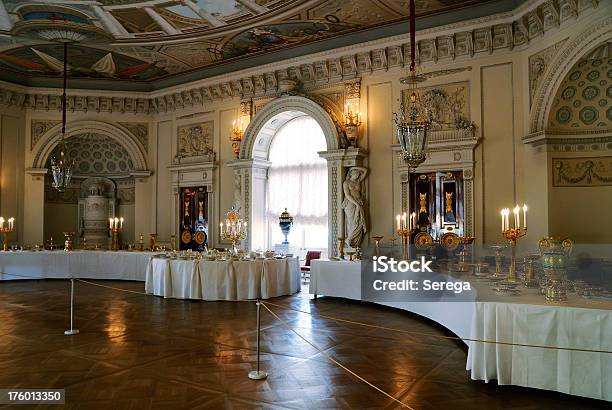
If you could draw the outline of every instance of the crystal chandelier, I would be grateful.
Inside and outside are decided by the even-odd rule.
[[[61,139],[59,143],[59,155],[52,155],[50,160],[51,164],[51,173],[53,180],[52,185],[57,191],[62,192],[69,187],[73,171],[75,160],[70,158],[68,154],[68,148],[65,140],[66,120],[66,109],[67,67],[68,47],[68,43],[64,41],[63,45],[64,49],[63,52],[64,57],[63,64],[63,83],[62,106],[62,124]]]
[[[411,91],[410,96],[409,106],[405,107],[402,101],[400,108],[400,113],[394,113],[394,120],[397,131],[397,138],[402,150],[402,157],[412,171],[425,161],[426,157],[425,151],[427,143],[428,130],[430,123],[430,118],[423,116],[429,114],[420,112],[425,110],[419,110],[418,96],[416,91],[417,85],[427,79],[422,74],[418,73],[415,61],[415,7],[414,0],[410,0],[410,35],[411,57],[410,71],[408,76],[400,79],[400,83],[409,85]]]

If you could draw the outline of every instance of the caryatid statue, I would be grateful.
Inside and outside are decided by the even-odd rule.
[[[366,218],[365,210],[366,210],[364,186],[363,182],[367,174],[367,169],[362,167],[351,167],[348,171],[345,179],[343,183],[343,188],[344,198],[342,205],[345,214],[346,232],[346,239],[349,245],[353,248],[359,248],[367,231]]]

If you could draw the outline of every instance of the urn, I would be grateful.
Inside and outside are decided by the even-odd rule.
[[[566,288],[568,260],[573,246],[573,241],[567,238],[563,239],[555,237],[548,237],[540,240],[538,244],[542,258],[542,267],[547,281],[545,289],[546,300],[551,301],[563,301],[567,300],[567,290]]]
[[[288,212],[286,207],[285,209],[281,214],[279,218],[279,226],[285,238],[283,242],[284,245],[288,245],[289,243],[287,239],[293,224],[293,218]]]

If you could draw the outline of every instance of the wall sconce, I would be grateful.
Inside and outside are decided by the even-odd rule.
[[[245,124],[245,120],[243,116],[242,116],[237,119],[233,120],[232,125],[232,131],[230,137],[231,144],[235,159],[238,159],[239,157],[241,142],[244,134]]]
[[[357,147],[357,143],[359,138],[359,129],[358,129],[361,124],[361,117],[360,113],[352,108],[352,104],[347,103],[345,106],[345,124],[346,134],[349,141],[352,147]]]

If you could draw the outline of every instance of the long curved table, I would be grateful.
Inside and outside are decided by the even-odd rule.
[[[267,298],[296,293],[300,290],[300,279],[299,260],[295,258],[242,261],[235,260],[223,261],[188,260],[155,258],[155,253],[148,252],[106,251],[87,251],[77,250],[69,252],[58,251],[30,251],[0,252],[0,280],[47,279],[68,279],[72,277],[86,279],[145,281],[145,291],[152,294],[173,298],[220,300],[244,300],[260,298]]]
[[[374,302],[412,312],[433,320],[463,339],[510,343],[515,345],[464,341],[468,346],[468,357],[466,367],[474,380],[497,380],[500,385],[505,384],[544,389],[603,400],[612,401],[612,353],[606,353],[521,346],[516,344],[559,347],[612,352],[612,302],[583,299],[571,294],[567,303],[547,303],[537,290],[522,290],[521,296],[498,297],[486,286],[476,284],[476,297],[471,301],[428,301]],[[310,290],[311,294],[362,300],[361,264],[357,262],[316,260],[312,262]]]
[[[37,279],[66,279],[72,277],[77,277],[87,279],[99,279],[145,281],[145,274],[149,260],[154,254],[150,252],[106,251],[92,251],[78,250],[67,252],[60,250],[53,251],[30,251],[0,252],[0,280]]]

